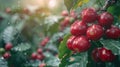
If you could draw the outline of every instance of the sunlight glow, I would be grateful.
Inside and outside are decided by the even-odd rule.
[[[57,1],[55,0],[50,0],[48,4],[49,9],[50,8],[54,8],[57,4]]]

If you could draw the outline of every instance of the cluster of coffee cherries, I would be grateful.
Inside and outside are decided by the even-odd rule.
[[[72,10],[69,14],[68,11],[64,10],[63,10],[61,14],[63,17],[63,19],[60,23],[60,27],[59,27],[61,32],[62,31],[67,27],[71,25],[69,24],[73,23],[71,22],[74,21],[74,19],[77,19],[77,12],[76,14],[74,10]]]
[[[31,54],[31,59],[34,60],[41,60],[42,61],[45,57],[43,53],[43,49],[42,48],[38,48],[37,50],[38,51]]]
[[[40,44],[42,47],[46,46],[47,42],[48,43],[50,39],[49,37],[45,37],[40,43]]]
[[[88,50],[90,48],[91,44],[91,42],[90,44],[91,40],[96,41],[103,37],[104,35],[107,38],[115,39],[120,38],[120,29],[114,25],[113,26],[114,18],[109,12],[103,12],[99,14],[97,12],[94,8],[85,8],[87,9],[83,9],[81,13],[80,12],[81,20],[78,19],[74,21],[75,22],[71,25],[70,30],[70,31],[72,35],[67,41],[67,47],[71,50],[75,52],[84,52]],[[99,58],[100,60],[104,62],[107,61],[112,61],[115,57],[115,56],[112,52],[112,51],[107,49],[103,47],[104,48],[98,48],[93,51],[93,56],[92,56],[95,61]]]
[[[11,55],[10,52],[10,51],[13,46],[11,43],[6,43],[5,48],[6,51],[3,55],[4,59],[9,59]]]

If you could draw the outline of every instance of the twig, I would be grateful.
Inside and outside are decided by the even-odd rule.
[[[116,3],[118,1],[116,0],[106,0],[105,4],[101,10],[102,11],[106,11],[108,7]]]

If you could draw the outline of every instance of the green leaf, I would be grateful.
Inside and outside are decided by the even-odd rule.
[[[43,62],[36,60],[34,61],[26,62],[24,65],[24,67],[39,67],[39,65]]]
[[[58,56],[61,60],[61,64],[60,62],[59,67],[65,67],[68,62],[67,60],[70,56],[72,51],[67,48],[66,43],[68,39],[70,36],[70,34],[67,34],[64,38],[62,42],[60,43]]]
[[[69,12],[70,10],[73,6],[73,4],[74,0],[68,0],[64,0],[65,5],[67,8]],[[75,0],[76,1],[78,0]]]
[[[8,22],[10,21],[8,20],[4,19],[6,20],[0,21],[0,32],[1,32],[8,26],[9,26]]]
[[[88,62],[88,55],[86,51],[85,53],[81,53],[80,56],[81,58],[80,63],[80,67],[86,67]]]
[[[114,64],[109,62],[110,63],[106,63],[106,67],[115,67]]]
[[[95,4],[96,4],[96,0],[78,0],[78,2],[76,2],[76,4],[71,8],[73,9],[78,13],[79,13],[84,9],[88,7],[96,7]]]
[[[59,50],[59,54],[58,54],[60,59],[62,59],[65,55],[69,55],[71,52],[72,51],[68,49],[66,45],[66,43],[68,39],[70,36],[70,34],[67,34],[64,38],[62,42],[60,43]]]
[[[107,48],[111,50],[113,50],[111,51],[117,55],[120,55],[120,41],[109,39],[107,40],[101,40],[100,42]]]
[[[59,31],[59,22],[62,17],[60,16],[49,16],[45,18],[45,25],[44,23],[45,27],[44,30],[45,28],[45,33],[46,33],[52,36],[53,34]]]
[[[7,61],[0,57],[0,67],[8,67],[7,64],[8,64]]]
[[[89,2],[89,0],[77,0],[77,2],[75,2],[74,6],[71,8],[76,9],[78,7],[80,7],[84,4]]]
[[[109,7],[107,10],[107,11],[111,13],[115,16],[120,16],[120,9],[117,8],[120,8],[120,4],[119,3],[120,1],[114,5]]]
[[[14,37],[17,33],[16,29],[12,26],[8,26],[3,32],[3,36],[2,34],[3,38],[3,40],[6,42],[11,42],[14,38]]]
[[[76,63],[71,64],[65,67],[80,67],[80,63],[76,62]]]
[[[56,67],[58,67],[60,62],[60,60],[56,57],[53,56],[49,57],[49,58],[46,62],[47,66]]]
[[[60,62],[59,58],[54,56],[51,52],[44,52],[44,54],[46,58],[44,60],[45,64],[46,62],[47,67],[58,67],[60,63]]]
[[[31,45],[27,43],[20,43],[22,44],[17,44],[19,45],[12,48],[13,51],[17,51],[21,52],[29,50],[31,47]]]
[[[59,67],[64,67],[69,63],[67,59],[71,56],[68,54],[66,54],[61,60],[61,64],[60,62]]]
[[[68,66],[69,67],[69,66],[72,67],[77,67],[75,66],[79,67],[77,66],[82,67],[87,67],[88,60],[88,56],[87,52],[83,52],[83,53],[78,54],[75,56],[73,56],[74,60],[75,63],[78,63],[76,64],[72,64]]]

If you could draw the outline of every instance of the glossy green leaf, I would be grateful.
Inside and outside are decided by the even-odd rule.
[[[115,67],[113,63],[108,62],[107,64],[106,62],[106,67]]]
[[[67,34],[64,38],[62,42],[60,43],[58,56],[59,58],[60,60],[61,58],[61,64],[60,62],[59,67],[65,67],[68,62],[68,60],[67,60],[70,56],[72,51],[67,48],[66,43],[68,39],[71,35],[69,34]]]
[[[31,47],[31,45],[27,43],[20,43],[22,44],[17,44],[19,45],[12,48],[13,51],[17,51],[21,52],[29,50]]]
[[[73,4],[74,0],[64,0],[64,3],[68,10],[70,10],[73,6]],[[77,0],[75,0],[75,1],[76,1]]]
[[[117,3],[112,6],[111,6],[106,10],[111,13],[115,16],[120,16],[120,9],[117,8],[120,8],[120,4],[119,3],[120,1],[117,2]]]
[[[79,13],[84,9],[88,7],[96,7],[96,5],[99,6],[96,4],[96,0],[78,0],[78,2],[76,2],[76,4],[71,8],[73,9],[78,13]]]
[[[60,43],[59,50],[59,58],[61,59],[66,55],[70,54],[71,52],[72,51],[68,49],[66,45],[66,43],[68,39],[70,36],[70,34],[67,34],[64,38],[62,42]]]
[[[12,26],[9,26],[6,28],[5,29],[3,32],[2,36],[4,41],[6,42],[10,42],[16,37],[14,37],[17,33],[16,29]]]
[[[77,66],[82,67],[87,67],[88,60],[88,56],[87,52],[82,52],[84,53],[80,53],[75,56],[73,56],[74,60],[74,62],[73,60],[74,64],[71,64],[67,67],[79,67]]]
[[[75,9],[82,6],[83,5],[89,2],[89,0],[77,0],[77,1],[72,8]]]
[[[9,67],[6,65],[8,65],[7,61],[1,57],[0,58],[0,67]]]

